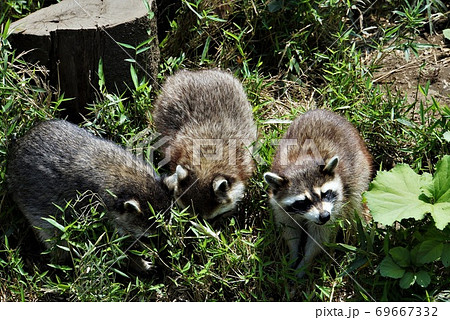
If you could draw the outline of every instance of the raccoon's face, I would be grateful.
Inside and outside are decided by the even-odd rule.
[[[135,189],[131,196],[129,192],[123,193],[119,193],[115,196],[114,207],[111,213],[118,229],[124,234],[129,234],[137,238],[143,235],[150,234],[155,229],[154,225],[155,223],[154,214],[163,213],[170,210],[171,204],[171,199],[170,194],[163,183],[159,181],[148,186],[140,192]]]
[[[175,173],[164,180],[165,184],[172,192],[178,205],[182,208],[189,206],[193,207],[195,213],[199,214],[203,219],[212,219],[223,214],[234,210],[238,202],[241,201],[244,195],[245,187],[243,183],[236,178],[222,174],[217,175],[209,181],[203,181],[196,176],[195,173],[187,169],[180,165],[177,165]]]
[[[264,174],[265,181],[269,184],[271,192],[271,204],[275,210],[283,210],[287,213],[317,224],[322,225],[329,221],[333,221],[336,215],[340,210],[343,198],[343,186],[340,177],[334,171],[338,163],[338,158],[333,156],[324,167],[317,164],[313,164],[296,169],[287,170],[284,174],[280,175],[270,172]]]
[[[149,217],[145,218],[146,215],[143,210],[144,208],[141,204],[136,198],[132,197],[125,200],[120,199],[116,201],[116,206],[115,211],[111,213],[114,217],[114,221],[118,229],[120,234],[129,234],[137,238],[143,235],[148,233],[147,227]]]

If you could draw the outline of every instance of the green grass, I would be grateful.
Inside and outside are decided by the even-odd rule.
[[[404,50],[406,56],[419,50],[415,38],[432,23],[423,1],[416,1],[412,7],[401,1],[378,1],[371,7],[339,1],[270,1],[237,1],[220,9],[211,1],[183,1],[166,39],[161,40],[162,57],[159,80],[181,68],[228,68],[243,82],[253,109],[260,136],[257,156],[257,169],[249,184],[247,194],[237,213],[211,225],[185,211],[172,210],[169,217],[156,217],[159,222],[155,235],[143,240],[140,246],[129,248],[130,240],[119,236],[103,220],[104,213],[93,204],[88,216],[77,213],[73,202],[61,210],[81,217],[73,223],[66,223],[63,236],[72,255],[71,264],[62,266],[50,263],[41,245],[35,239],[31,228],[6,194],[5,173],[9,143],[16,136],[21,136],[37,121],[61,116],[60,105],[63,98],[56,95],[44,80],[42,68],[28,64],[8,46],[8,18],[15,19],[41,7],[42,1],[22,1],[19,8],[10,1],[1,7],[0,88],[0,300],[13,301],[278,301],[448,301],[449,272],[435,265],[432,282],[426,289],[416,286],[403,291],[398,288],[398,281],[380,276],[379,267],[389,247],[407,245],[410,237],[423,229],[423,222],[403,221],[396,228],[357,224],[358,232],[349,245],[329,244],[328,248],[335,262],[323,253],[304,279],[298,280],[289,266],[286,247],[273,221],[262,176],[269,167],[276,147],[272,142],[281,137],[289,125],[279,120],[291,120],[312,106],[327,108],[346,116],[360,131],[371,151],[377,168],[388,169],[400,162],[408,163],[417,172],[432,172],[437,161],[449,151],[449,142],[442,137],[449,129],[450,106],[440,105],[429,92],[427,84],[417,87],[417,100],[409,105],[404,95],[388,86],[377,86],[373,81],[373,74],[379,67],[379,59],[366,60],[366,52],[371,51],[386,55],[388,46]],[[159,88],[151,88],[145,78],[137,76],[128,95],[118,96],[101,87],[102,97],[89,107],[90,112],[81,125],[95,134],[135,149],[153,135],[152,104]],[[126,250],[152,261],[159,267],[155,274],[141,275],[129,270]],[[364,21],[389,16],[392,25],[379,23],[379,32],[365,39],[358,25],[357,11],[350,10],[351,4],[358,6]],[[431,0],[433,12],[444,9]],[[148,147],[143,154],[149,158],[151,151]],[[338,240],[350,236],[344,233]]]

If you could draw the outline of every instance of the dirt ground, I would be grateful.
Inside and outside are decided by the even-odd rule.
[[[418,49],[418,57],[411,52],[407,58],[404,51],[385,48],[383,52],[373,51],[366,55],[364,59],[366,64],[371,64],[379,56],[375,63],[380,67],[373,75],[373,83],[387,89],[396,91],[401,97],[405,97],[408,104],[423,100],[425,106],[429,106],[432,101],[431,96],[442,106],[450,106],[450,41],[444,39],[441,29],[434,35],[430,36],[426,34],[416,39],[417,43],[429,45],[431,47]],[[269,100],[273,99],[263,117],[268,120],[289,115],[293,107],[300,109],[308,110],[317,107],[317,95],[312,87],[301,85],[293,81],[284,80],[274,77],[267,81],[273,83],[261,93]],[[427,98],[418,90],[418,83],[424,88],[429,80],[430,84]]]
[[[423,94],[418,91],[418,84],[425,86],[428,80],[430,83],[427,100],[431,101],[431,96],[435,98],[440,105],[450,105],[450,41],[446,41],[443,36],[441,30],[440,34],[426,37],[419,38],[417,41],[419,43],[432,45],[432,47],[424,49],[418,51],[418,57],[411,53],[409,59],[406,59],[404,51],[398,50],[394,50],[386,51],[383,57],[377,62],[382,66],[374,75],[374,83],[381,85],[386,84],[391,86],[405,97],[406,94],[408,103],[412,103],[416,100],[424,100]]]

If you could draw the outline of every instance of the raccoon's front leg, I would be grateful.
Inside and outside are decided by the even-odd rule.
[[[293,267],[294,267],[296,262],[298,261],[298,255],[300,242],[301,234],[301,230],[294,228],[290,226],[285,226],[283,232],[283,237],[285,240],[287,244],[289,251],[289,256],[292,268]]]
[[[306,270],[310,265],[313,260],[320,252],[323,248],[322,247],[323,243],[329,241],[330,235],[331,234],[330,229],[325,226],[321,226],[313,224],[309,224],[307,228],[307,239],[304,252],[304,256],[298,265],[296,269],[296,274],[298,278],[302,278],[305,274]]]
[[[35,235],[44,245],[46,249],[51,251],[50,259],[51,263],[61,265],[61,264],[70,263],[70,253],[62,249],[57,247],[57,245],[68,248],[69,246],[66,240],[60,240],[61,236],[60,232],[46,221],[41,218],[43,217],[48,218],[44,215],[33,215],[29,214],[28,216],[33,217],[33,219],[29,219],[30,223],[35,227],[32,228]]]
[[[157,269],[157,266],[153,264],[153,263],[142,258],[138,256],[132,255],[134,254],[130,254],[128,255],[129,261],[129,267],[136,272],[143,275],[150,274],[154,273]]]

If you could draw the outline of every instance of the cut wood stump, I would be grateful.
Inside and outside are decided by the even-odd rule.
[[[123,93],[127,86],[133,87],[130,71],[130,63],[125,59],[137,59],[136,69],[141,75],[145,74],[152,85],[156,84],[159,54],[156,19],[153,13],[156,9],[154,0],[117,0],[64,0],[59,3],[37,11],[22,19],[11,24],[10,42],[17,52],[27,51],[25,59],[33,63],[38,63],[47,67],[50,75],[50,84],[55,87],[69,99],[63,105],[70,120],[77,121],[81,119],[80,114],[85,113],[85,107],[94,101],[99,88],[98,68],[100,59],[102,59],[106,87],[109,92]],[[150,49],[136,56],[135,50],[123,47],[118,43],[124,43],[134,47],[151,38]]]

